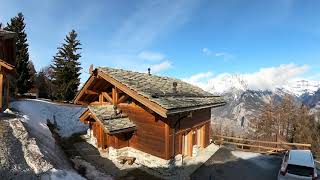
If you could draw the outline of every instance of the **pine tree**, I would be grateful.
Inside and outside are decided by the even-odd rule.
[[[5,30],[13,31],[17,34],[16,41],[16,69],[15,67],[16,73],[16,85],[18,92],[18,93],[23,94],[29,91],[32,87],[32,82],[30,74],[30,70],[28,66],[30,61],[29,60],[28,46],[27,39],[27,35],[25,31],[24,15],[20,12],[17,16],[12,18],[5,28]]]
[[[28,66],[30,77],[31,83],[32,81],[32,87],[34,87],[35,86],[36,76],[37,73],[34,66],[33,62],[30,60]]]
[[[298,111],[298,116],[296,120],[294,125],[294,129],[293,140],[298,143],[301,142],[305,143],[309,143],[311,144],[313,140],[312,137],[313,134],[312,129],[316,127],[312,127],[313,118],[312,117],[309,113],[309,109],[304,105],[302,105]]]
[[[62,46],[58,48],[58,52],[54,58],[51,67],[53,71],[52,75],[53,81],[54,86],[55,84],[56,90],[55,97],[60,100],[71,101],[74,97],[77,91],[80,84],[80,77],[79,79],[81,69],[79,60],[81,56],[78,52],[81,48],[79,47],[81,44],[79,40],[77,40],[77,33],[73,29],[66,37]]]
[[[41,71],[37,74],[36,79],[36,85],[38,90],[39,96],[39,98],[48,98],[50,93],[49,88],[49,81],[45,73],[45,70],[39,70]]]

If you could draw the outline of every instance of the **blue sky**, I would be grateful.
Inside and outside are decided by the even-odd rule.
[[[65,35],[72,29],[76,30],[82,43],[82,56],[81,60],[83,69],[82,82],[88,77],[87,71],[90,64],[128,69],[144,72],[149,66],[157,74],[178,77],[201,86],[222,74],[235,75],[233,74],[251,75],[250,80],[260,79],[254,75],[262,74],[269,77],[260,81],[272,81],[269,85],[274,86],[298,79],[320,80],[319,72],[320,68],[320,1],[312,0],[307,1],[293,0],[270,0],[266,1],[252,0],[188,0],[168,1],[164,0],[156,1],[101,1],[50,0],[45,1],[35,0],[22,1],[16,0],[0,0],[0,22],[5,23],[19,12],[24,13],[27,26],[28,40],[30,47],[30,55],[35,65],[37,70],[49,64],[56,52],[56,48],[62,43]],[[278,82],[274,82],[279,73],[286,74],[292,70],[292,74],[285,76]]]

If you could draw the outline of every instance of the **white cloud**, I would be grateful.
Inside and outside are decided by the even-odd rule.
[[[234,57],[231,53],[223,52],[214,52],[207,48],[203,48],[202,51],[203,54],[207,56],[221,57],[225,60],[228,60],[234,58]]]
[[[158,73],[158,72],[166,70],[172,68],[172,64],[169,60],[165,60],[167,61],[164,61],[158,64],[155,64],[150,67],[151,69],[151,73]]]
[[[298,80],[303,78],[301,76],[308,71],[309,67],[306,65],[299,66],[295,64],[285,64],[275,67],[262,68],[255,72],[251,73],[236,74],[224,73],[219,74],[215,75],[210,72],[196,74],[188,78],[185,78],[184,81],[194,84],[206,90],[214,92],[221,93],[231,88],[244,89],[248,88],[256,90],[273,90],[276,88],[285,88],[291,86]]]
[[[204,54],[209,56],[209,54],[210,56],[212,52],[210,52],[212,51],[207,48],[203,48],[202,50],[202,54],[203,52]]]
[[[165,55],[161,53],[148,51],[143,51],[139,53],[138,56],[141,59],[151,61],[159,61],[164,59],[165,57]]]

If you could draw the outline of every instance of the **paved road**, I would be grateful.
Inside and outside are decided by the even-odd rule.
[[[236,180],[270,180],[277,179],[277,175],[281,165],[281,157],[263,155],[259,156],[255,156],[251,158],[246,157],[240,158],[234,155],[230,149],[222,147],[204,164],[196,171],[191,175],[191,179],[196,180]]]

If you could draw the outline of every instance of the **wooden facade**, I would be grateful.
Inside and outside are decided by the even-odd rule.
[[[108,150],[109,146],[117,149],[125,147],[130,147],[167,160],[172,158],[176,155],[181,154],[192,156],[192,150],[194,145],[198,145],[203,148],[209,146],[210,131],[211,108],[205,108],[173,114],[165,114],[167,110],[153,102],[146,102],[148,100],[125,86],[119,82],[96,70],[90,77],[76,97],[74,101],[76,104],[80,104],[92,106],[97,106],[105,104],[115,105],[122,113],[126,114],[135,125],[135,131],[127,131],[115,134],[111,134],[104,127],[102,122],[93,113],[88,110],[81,115],[80,120],[89,125],[93,132],[93,136],[97,139],[97,147]]]
[[[9,79],[11,74],[14,67],[13,64],[15,64],[15,46],[14,33],[6,31],[0,30],[0,112],[4,111],[8,106],[9,108],[10,88]]]

